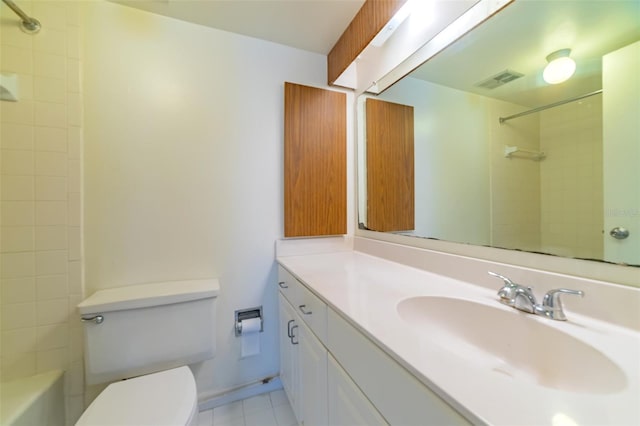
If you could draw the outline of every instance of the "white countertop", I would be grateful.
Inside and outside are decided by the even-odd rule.
[[[567,313],[569,321],[563,322],[518,312],[499,303],[495,291],[355,251],[344,251],[338,253],[285,256],[278,257],[278,262],[307,286],[317,295],[439,395],[472,421],[500,425],[528,424],[537,425],[607,424],[611,425],[640,424],[640,332],[573,313]],[[543,386],[530,380],[517,379],[483,367],[474,361],[473,353],[459,353],[435,342],[407,325],[397,312],[396,307],[402,300],[416,296],[436,296],[468,299],[530,317],[531,321],[538,321],[569,334],[595,348],[624,370],[628,382],[622,390],[611,393],[581,393],[565,391]],[[468,318],[469,323],[477,326],[484,318]],[[522,339],[527,337],[514,335],[504,339]]]

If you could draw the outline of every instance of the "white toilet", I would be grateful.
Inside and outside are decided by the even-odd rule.
[[[153,283],[100,290],[78,305],[85,329],[85,381],[89,385],[125,379],[111,384],[95,399],[75,425],[181,425],[193,425],[197,423],[197,391],[194,377],[187,365],[213,357],[215,350],[215,304],[220,285],[216,279]]]

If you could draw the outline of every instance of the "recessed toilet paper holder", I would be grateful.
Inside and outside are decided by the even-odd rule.
[[[263,332],[263,317],[262,313],[263,311],[262,306],[252,308],[244,309],[235,311],[235,336],[237,337],[241,336],[242,332],[242,321],[247,319],[260,318],[260,332]]]

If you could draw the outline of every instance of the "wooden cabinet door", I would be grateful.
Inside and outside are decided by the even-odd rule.
[[[414,127],[413,107],[369,98],[366,102],[366,144],[367,166],[367,228],[383,232],[394,231],[414,230],[415,203],[414,198]]]
[[[346,233],[346,95],[342,93],[285,82],[284,153],[284,219],[285,237],[337,235]]]

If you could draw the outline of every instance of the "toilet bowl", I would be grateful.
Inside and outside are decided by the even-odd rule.
[[[76,424],[89,426],[102,425],[192,425],[197,423],[197,390],[194,376],[187,365],[213,357],[215,353],[215,303],[219,289],[218,280],[211,279],[154,283],[99,290],[77,306],[84,324],[85,340],[85,380],[88,385],[112,382],[88,407]]]
[[[184,425],[193,425],[197,424],[198,407],[195,380],[189,368],[185,366],[114,383],[108,386],[91,404],[82,415],[75,425],[80,426],[133,425],[137,426]]]

